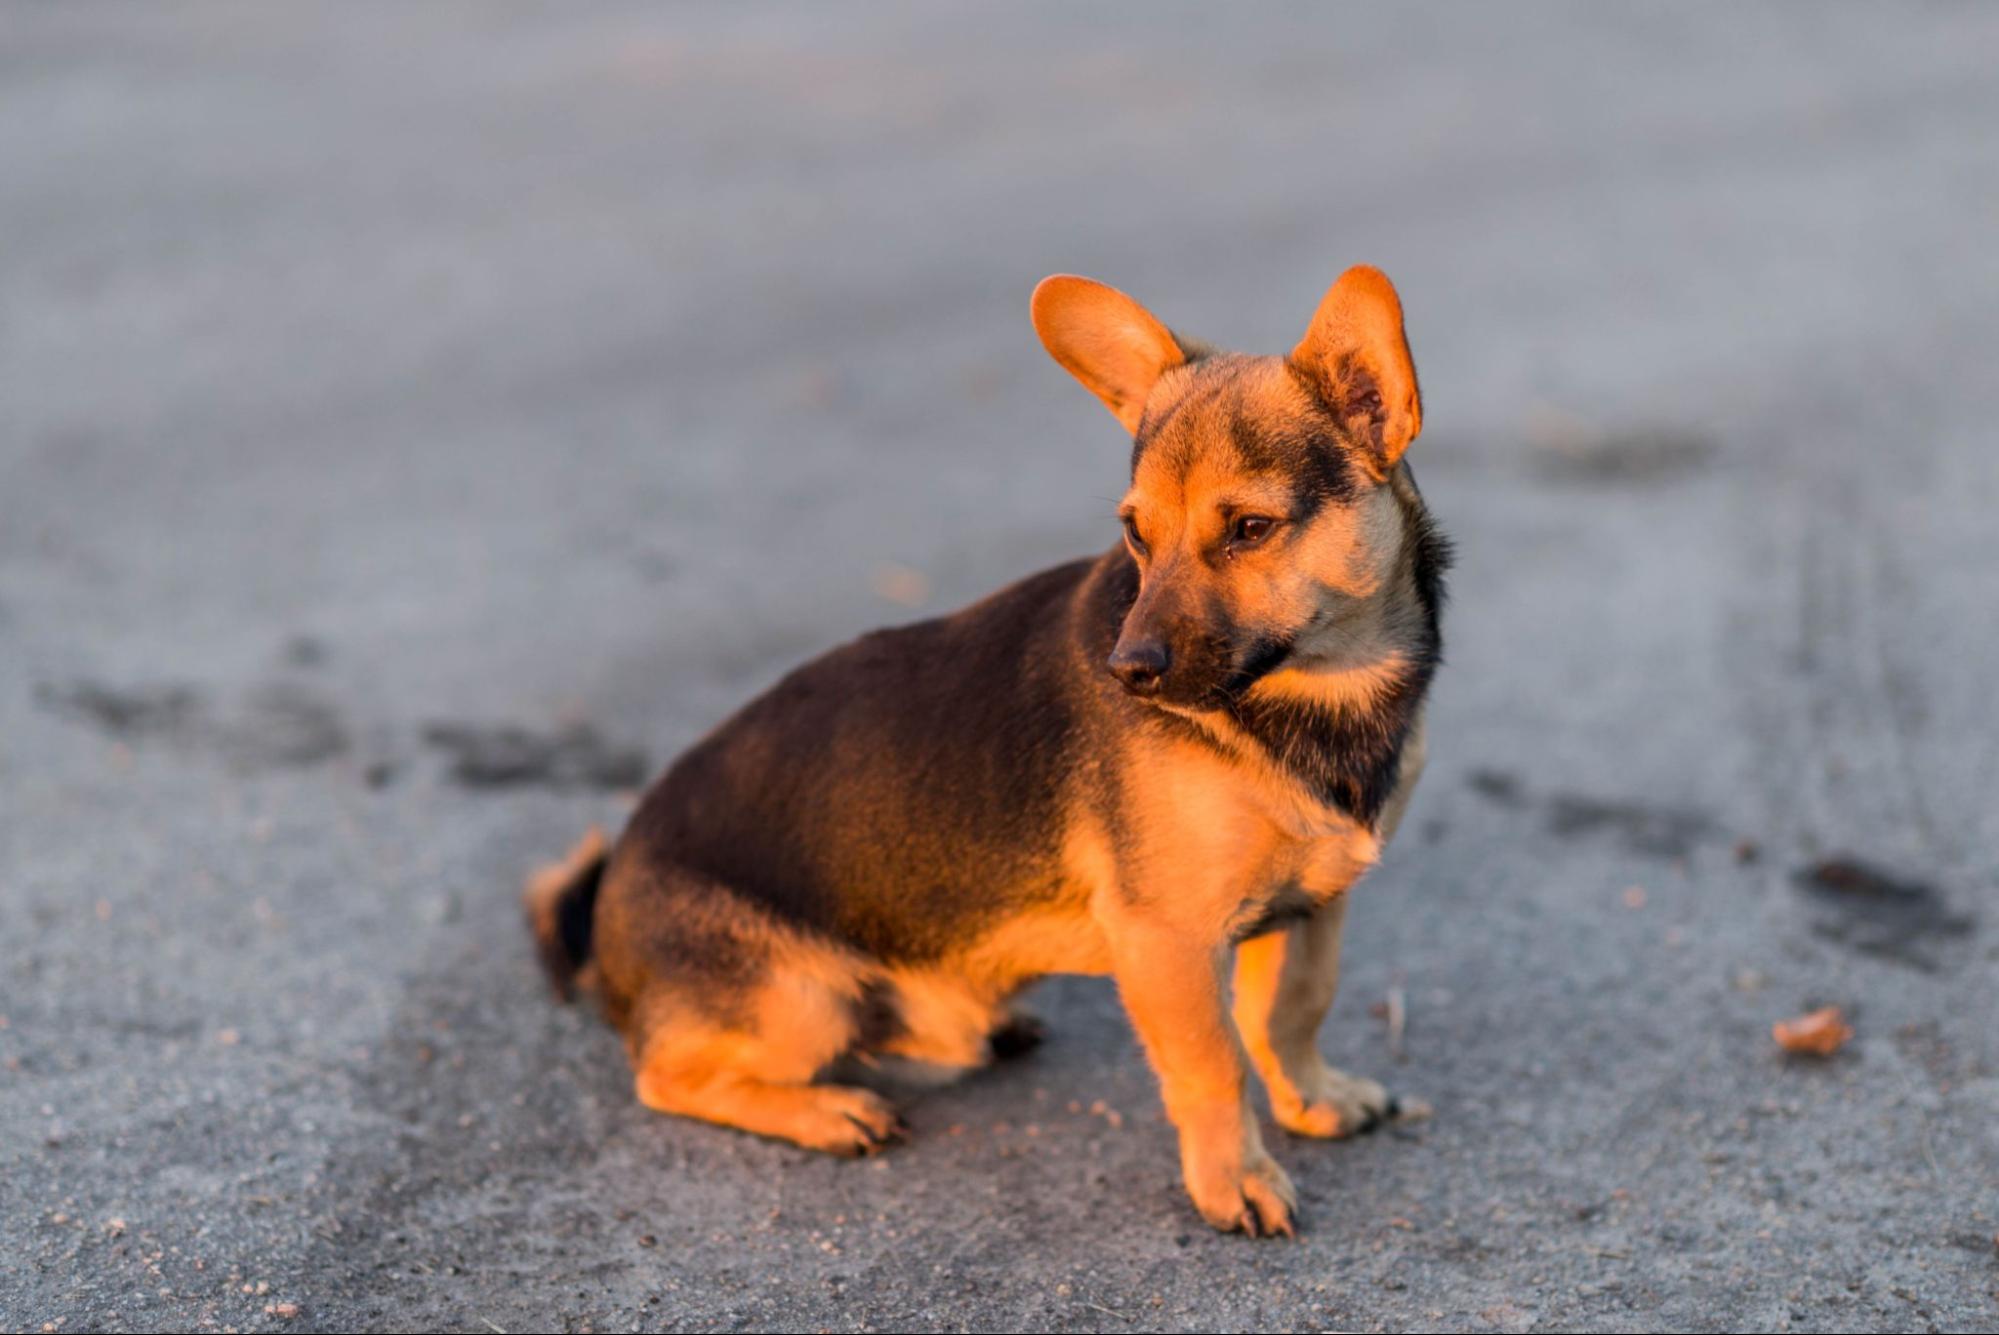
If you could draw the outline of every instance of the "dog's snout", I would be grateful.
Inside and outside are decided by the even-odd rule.
[[[1164,643],[1155,639],[1128,644],[1121,642],[1108,659],[1107,666],[1128,692],[1141,696],[1156,694],[1170,665],[1170,655]]]

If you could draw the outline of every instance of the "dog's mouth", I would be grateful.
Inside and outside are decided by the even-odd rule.
[[[1292,655],[1295,642],[1291,636],[1261,635],[1250,641],[1237,658],[1235,667],[1219,686],[1229,705],[1237,702],[1262,679],[1285,664]]]
[[[1183,714],[1224,713],[1233,711],[1261,679],[1284,665],[1294,651],[1290,637],[1265,635],[1238,644],[1218,636],[1202,641],[1192,656],[1193,661],[1182,660],[1154,693],[1140,698],[1169,712]]]

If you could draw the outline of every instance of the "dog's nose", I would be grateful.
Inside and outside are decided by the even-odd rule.
[[[1120,643],[1108,659],[1107,665],[1110,671],[1131,694],[1148,697],[1157,692],[1171,661],[1164,643],[1156,641],[1144,641],[1129,645]]]

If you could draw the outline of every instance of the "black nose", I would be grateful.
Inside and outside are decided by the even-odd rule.
[[[1164,644],[1156,641],[1145,641],[1128,645],[1121,642],[1108,659],[1107,667],[1128,691],[1135,695],[1148,696],[1157,692],[1170,664],[1170,657]]]

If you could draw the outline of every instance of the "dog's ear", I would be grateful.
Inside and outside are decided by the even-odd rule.
[[[1421,429],[1420,391],[1405,335],[1400,299],[1385,274],[1370,266],[1355,266],[1342,275],[1326,293],[1306,333],[1290,355],[1290,363],[1314,383],[1324,401],[1365,450],[1378,476],[1385,478]]]
[[[1162,373],[1186,360],[1180,345],[1161,323],[1132,298],[1106,285],[1072,275],[1053,275],[1040,282],[1031,298],[1031,316],[1038,334],[1052,357],[1102,400],[1128,431],[1136,434],[1149,393]]]

